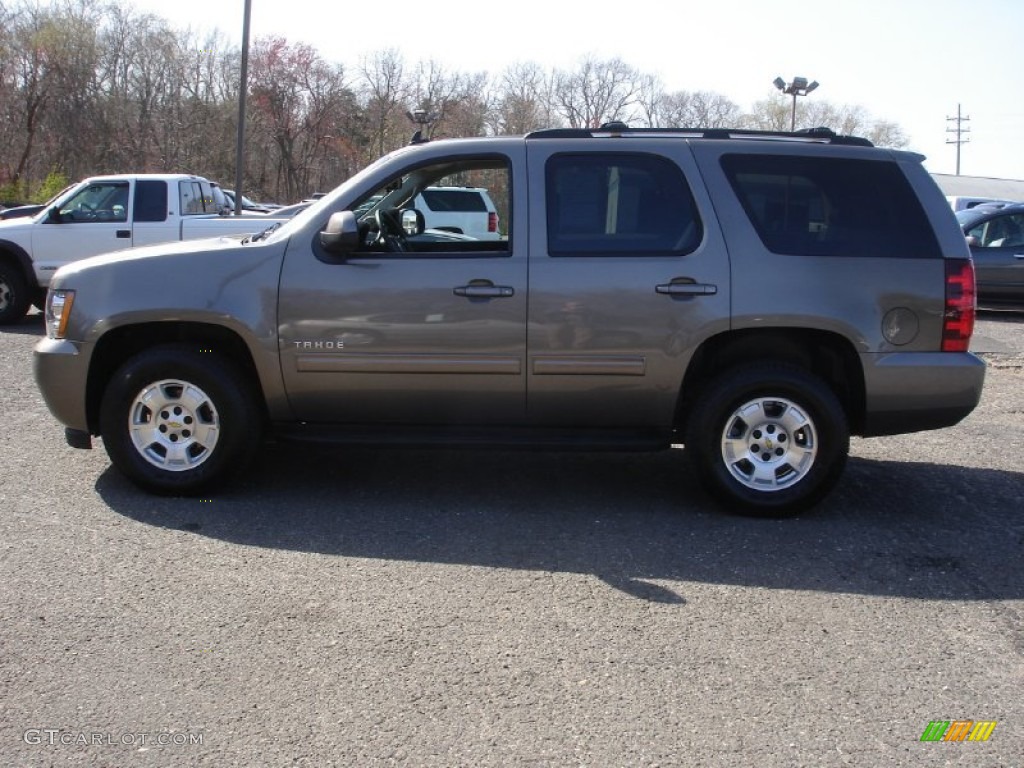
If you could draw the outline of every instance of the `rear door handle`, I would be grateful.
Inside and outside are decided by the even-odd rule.
[[[460,286],[453,289],[453,293],[458,296],[470,298],[495,298],[510,297],[514,295],[514,289],[509,286],[496,286],[492,284],[470,284],[468,285]]]
[[[125,238],[131,238],[131,230],[116,230],[116,237],[124,239]]]
[[[717,286],[712,284],[680,281],[678,282],[674,281],[667,284],[661,284],[656,286],[656,292],[663,295],[680,296],[692,296],[713,295],[717,294]]]

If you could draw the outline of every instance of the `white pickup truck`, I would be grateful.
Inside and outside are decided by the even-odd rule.
[[[31,303],[41,306],[51,275],[63,264],[103,253],[164,242],[256,233],[278,222],[272,216],[257,214],[238,216],[223,215],[227,208],[227,202],[218,186],[205,178],[183,174],[132,174],[88,178],[71,188],[33,217],[0,221],[0,325],[16,322],[26,314]]]

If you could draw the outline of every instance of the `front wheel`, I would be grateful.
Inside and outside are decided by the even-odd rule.
[[[250,385],[231,363],[214,352],[202,352],[184,345],[168,345],[146,351],[126,361],[111,380],[103,397],[99,423],[105,448],[114,465],[141,488],[158,494],[189,495],[207,491],[249,464],[260,444],[263,421]]]
[[[761,364],[726,371],[705,385],[692,408],[686,435],[686,451],[703,485],[720,501],[743,512],[764,515],[794,514],[815,504],[835,485],[845,464],[849,446],[849,433],[844,411],[835,395],[819,378],[802,369],[784,365]]]

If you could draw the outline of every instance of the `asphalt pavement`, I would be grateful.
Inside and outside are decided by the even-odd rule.
[[[385,450],[269,445],[247,479],[209,500],[156,498],[139,492],[110,467],[101,445],[89,453],[68,448],[31,380],[31,347],[43,333],[39,314],[0,333],[0,712],[0,766],[759,766],[957,766],[1013,768],[1024,760],[1024,313],[983,314],[973,344],[990,365],[982,404],[963,424],[939,431],[853,442],[849,467],[837,490],[813,512],[789,520],[757,520],[726,514],[699,492],[679,450],[654,454]],[[921,741],[931,722],[996,722],[987,741]]]

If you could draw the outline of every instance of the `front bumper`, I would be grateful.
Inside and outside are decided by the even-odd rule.
[[[33,369],[36,383],[49,410],[59,422],[74,431],[89,433],[87,414],[87,385],[91,345],[83,342],[46,338],[38,341],[33,354]]]
[[[970,414],[980,400],[986,370],[985,363],[972,353],[928,352],[861,354],[865,380],[866,404],[864,427],[861,436],[881,436],[941,428],[954,425]]]

